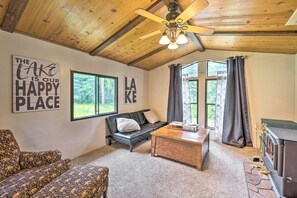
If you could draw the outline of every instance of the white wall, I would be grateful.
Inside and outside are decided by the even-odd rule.
[[[200,52],[196,52],[166,64],[149,72],[149,104],[151,109],[157,112],[161,119],[166,120],[169,80],[169,70],[167,66],[170,64],[175,63],[189,64],[197,60],[201,61],[205,61],[206,59],[219,60],[225,59],[230,56],[241,55],[247,55],[246,64],[246,80],[250,113],[252,128],[254,128],[254,124],[260,121],[261,118],[269,118],[294,120],[295,103],[294,99],[295,95],[294,81],[295,77],[295,55],[260,53],[235,52],[229,51],[208,50],[202,53]],[[199,124],[204,125],[204,108],[199,108]],[[204,95],[202,100],[199,101],[199,105],[204,105]],[[200,89],[204,89],[205,85],[199,83],[200,85]]]
[[[53,149],[58,149],[62,151],[64,157],[72,158],[105,145],[105,117],[101,117],[71,122],[70,119],[70,70],[117,76],[119,81],[119,112],[125,112],[143,109],[148,107],[148,72],[137,68],[127,66],[123,64],[98,57],[93,57],[87,54],[46,42],[34,39],[29,37],[14,33],[13,34],[0,31],[0,69],[1,67],[0,76],[0,128],[6,128],[12,130],[22,150],[28,150],[35,151]],[[12,114],[12,55],[17,55],[56,62],[60,63],[61,69],[61,106],[60,110],[39,112]],[[137,103],[133,104],[125,105],[123,97],[123,76],[136,76],[138,89],[137,96]]]

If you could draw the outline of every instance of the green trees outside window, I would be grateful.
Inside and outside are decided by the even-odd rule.
[[[95,92],[96,84],[96,77],[92,75],[81,74],[79,73],[74,73],[73,82],[74,87],[73,92],[73,96],[74,104],[73,108],[74,112],[74,116],[75,120],[76,118],[92,116],[96,115],[96,90]]]
[[[185,66],[182,70],[182,75],[187,75],[188,78],[198,78],[198,63],[195,63],[191,64],[187,66]]]
[[[198,86],[199,88],[198,84],[198,80],[190,80],[189,83],[189,85],[191,96],[190,95],[191,101],[191,108],[192,120],[192,124],[198,124]]]
[[[206,126],[209,127],[214,127],[215,123],[215,113],[216,97],[217,87],[216,89],[217,81],[218,80],[211,79],[207,79],[206,82]]]
[[[117,92],[118,82],[116,77],[105,76],[93,74],[84,73],[72,71],[71,74],[72,79],[71,88],[72,92],[71,95],[72,99],[71,115],[71,120],[76,120],[110,114],[117,113],[117,107],[118,99]]]
[[[116,104],[114,98],[115,98],[115,94],[114,87],[116,86],[115,84],[115,80],[111,78],[103,77],[101,77],[99,81],[99,87],[100,89],[99,94],[99,113],[103,113],[102,114],[106,113],[115,112],[116,110]]]
[[[211,76],[215,77],[218,76],[218,72],[224,72],[222,71],[226,72],[227,71],[227,67],[225,62],[211,61],[208,60],[207,63],[207,76]]]

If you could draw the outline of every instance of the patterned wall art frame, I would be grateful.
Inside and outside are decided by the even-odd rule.
[[[13,113],[29,112],[38,111],[54,110],[60,108],[60,89],[61,85],[60,80],[60,65],[57,63],[36,59],[14,55],[12,56],[13,70]]]

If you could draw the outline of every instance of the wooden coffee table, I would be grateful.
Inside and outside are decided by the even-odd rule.
[[[197,133],[187,131],[180,129],[172,128],[167,125],[153,132],[152,131],[151,156],[159,156],[164,157],[197,167],[200,172],[202,169],[203,163],[209,150],[209,129],[200,129]]]

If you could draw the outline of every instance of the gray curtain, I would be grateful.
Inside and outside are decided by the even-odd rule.
[[[224,115],[223,122],[223,128],[222,141],[223,143],[238,147],[252,146],[252,142],[250,132],[249,120],[247,102],[245,81],[244,66],[244,62],[245,62],[243,57],[229,57],[227,60],[227,81],[226,94]]]
[[[169,123],[173,121],[178,121],[182,122],[183,120],[183,110],[182,91],[182,65],[180,64],[174,65],[174,64],[169,66],[170,68],[170,79],[169,90],[168,101],[167,118],[167,122]]]

